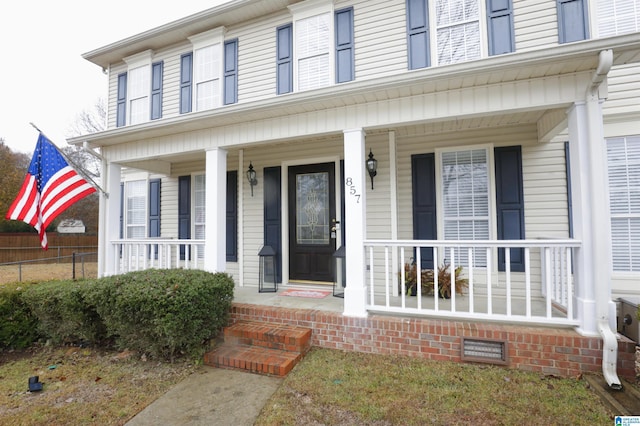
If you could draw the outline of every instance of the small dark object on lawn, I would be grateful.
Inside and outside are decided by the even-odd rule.
[[[42,391],[43,389],[43,383],[39,382],[39,376],[33,376],[29,378],[29,391],[31,392],[35,392]]]

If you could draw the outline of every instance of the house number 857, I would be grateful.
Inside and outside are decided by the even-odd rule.
[[[347,177],[345,181],[346,186],[349,188],[349,194],[355,197],[356,197],[357,203],[360,203],[360,200],[361,194],[359,194],[355,186],[351,177]]]

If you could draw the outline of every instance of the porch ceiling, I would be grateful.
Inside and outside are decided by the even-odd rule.
[[[423,69],[377,79],[358,81],[311,91],[294,93],[249,103],[242,103],[128,127],[113,129],[98,133],[70,139],[68,143],[77,144],[88,142],[91,147],[107,146],[150,139],[206,129],[229,128],[254,122],[281,119],[298,114],[327,112],[347,109],[357,115],[358,110],[380,102],[411,101],[425,95],[438,95],[469,88],[483,90],[492,85],[552,80],[587,73],[597,68],[599,51],[613,48],[615,65],[640,62],[640,41],[634,34],[569,44],[549,49],[503,55],[454,65]],[[424,131],[441,131],[529,123],[535,123],[549,111],[568,106],[547,101],[547,104],[538,104],[511,110],[505,109],[481,116],[465,116],[441,114],[437,117],[424,117]],[[421,124],[414,122],[403,122],[404,117],[398,117],[397,125],[383,124],[385,128]]]

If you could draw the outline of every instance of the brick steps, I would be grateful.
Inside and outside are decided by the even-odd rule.
[[[311,329],[278,324],[246,321],[240,321],[224,329],[224,343],[204,355],[204,363],[213,367],[233,369],[239,369],[255,373],[279,376],[285,376],[299,362],[310,347],[311,341]]]

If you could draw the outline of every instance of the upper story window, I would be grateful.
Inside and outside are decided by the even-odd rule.
[[[496,55],[515,51],[513,23],[513,9],[511,0],[407,0],[407,34],[409,69],[417,69],[427,67],[433,63],[443,65],[478,59],[487,55]]]
[[[276,65],[277,69],[277,94],[295,91],[304,91],[328,86],[334,82],[338,83],[350,81],[355,78],[354,51],[353,8],[342,9],[334,12],[332,2],[327,0],[311,0],[289,6],[295,22],[276,29],[277,51]]]
[[[129,88],[128,94],[129,98],[129,124],[134,125],[148,120],[150,86],[149,71],[149,66],[143,66],[132,69],[128,72]]]
[[[436,0],[436,29],[438,61],[440,65],[466,61],[480,58],[480,17],[478,0],[467,0],[463,1],[449,0]]]
[[[119,74],[117,78],[117,100],[116,123],[117,127],[141,123],[151,120],[161,118],[162,114],[163,62],[151,63],[153,53],[149,50],[123,59],[128,65],[127,72]]]
[[[640,31],[640,1],[636,0],[597,0],[598,20],[598,27],[599,37],[605,37]]]
[[[180,113],[206,110],[237,102],[238,39],[224,41],[225,28],[221,27],[189,38],[194,47],[193,52],[181,55],[180,90]]]

